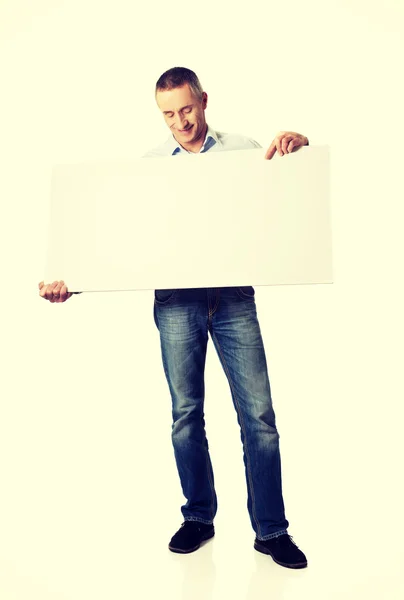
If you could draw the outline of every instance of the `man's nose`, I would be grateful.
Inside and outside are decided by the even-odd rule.
[[[181,116],[179,114],[176,120],[176,127],[181,130],[185,129],[187,125],[187,121],[186,118],[184,118]]]

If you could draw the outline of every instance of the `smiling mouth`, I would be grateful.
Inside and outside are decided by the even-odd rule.
[[[188,129],[184,130],[179,130],[180,133],[187,133],[191,130],[193,126],[189,127]]]

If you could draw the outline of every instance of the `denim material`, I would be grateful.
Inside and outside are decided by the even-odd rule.
[[[264,347],[257,315],[254,287],[240,287],[155,290],[154,319],[160,334],[162,361],[172,400],[172,444],[183,493],[187,501],[181,508],[184,519],[212,523],[217,511],[217,499],[204,419],[204,374],[209,333],[229,383],[234,406],[240,428],[247,486],[247,506],[252,526],[258,539],[265,540],[286,533],[289,524],[285,517],[282,493],[279,435],[276,426]]]

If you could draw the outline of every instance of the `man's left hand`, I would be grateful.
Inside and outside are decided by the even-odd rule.
[[[268,149],[265,155],[265,159],[271,160],[277,150],[280,156],[290,153],[296,150],[302,146],[308,145],[308,138],[298,133],[294,132],[285,132],[283,131],[278,133]]]

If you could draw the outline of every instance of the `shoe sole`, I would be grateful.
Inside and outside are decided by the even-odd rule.
[[[188,549],[186,549],[176,548],[170,545],[168,547],[170,551],[183,554],[193,552],[200,548],[201,544],[205,541],[209,540],[211,538],[215,535],[214,531],[207,533],[203,535],[199,544],[198,543],[195,547]]]
[[[288,563],[284,563],[277,560],[276,559],[268,548],[259,544],[259,543],[255,542],[254,544],[254,548],[258,551],[264,554],[269,555],[273,558],[274,562],[284,567],[298,569],[307,567],[307,561],[306,561],[299,563],[290,564]]]

